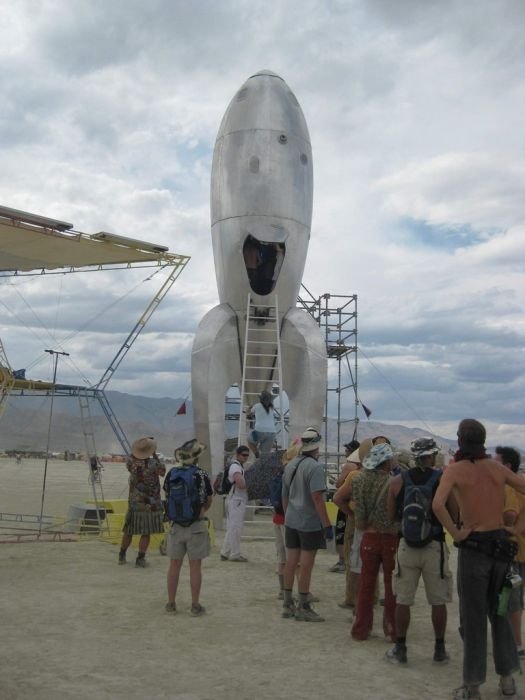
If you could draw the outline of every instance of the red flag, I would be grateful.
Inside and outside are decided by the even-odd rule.
[[[372,412],[365,404],[361,402],[361,405],[364,411],[367,418],[368,420],[372,413]]]
[[[179,408],[176,413],[177,417],[179,415],[186,415],[186,403],[184,400],[183,402]]]

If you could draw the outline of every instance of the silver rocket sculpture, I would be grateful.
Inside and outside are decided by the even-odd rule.
[[[192,394],[196,437],[209,446],[207,454],[217,472],[222,466],[225,430],[224,403],[227,390],[235,383],[241,384],[248,296],[262,308],[278,301],[282,368],[282,387],[289,400],[289,434],[295,436],[311,424],[320,429],[325,406],[327,361],[325,344],[318,325],[307,312],[296,307],[310,237],[313,191],[312,151],[306,121],[297,99],[284,80],[271,71],[263,70],[250,77],[234,96],[222,120],[215,145],[211,177],[211,230],[216,274],[220,303],[205,315],[198,327],[192,350]],[[279,249],[280,254],[262,280],[249,265],[249,246]],[[272,371],[269,365],[267,386],[245,387],[254,394],[272,386]]]

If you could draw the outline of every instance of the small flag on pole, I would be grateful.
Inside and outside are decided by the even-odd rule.
[[[369,419],[372,413],[372,412],[365,404],[361,402],[361,405],[367,418],[368,419]]]
[[[177,416],[182,415],[186,415],[186,401],[183,401],[176,413]]]

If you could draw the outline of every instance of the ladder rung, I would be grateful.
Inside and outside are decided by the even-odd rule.
[[[267,366],[266,367],[258,365],[259,366],[253,366],[247,365],[246,364],[245,369],[253,369],[257,370],[266,371],[271,368]]]
[[[273,340],[248,340],[247,342],[252,344],[263,345],[277,345],[277,341]]]

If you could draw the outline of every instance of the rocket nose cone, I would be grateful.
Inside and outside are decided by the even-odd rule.
[[[250,79],[256,77],[261,76],[265,76],[274,77],[283,80],[279,75],[272,71],[267,69],[264,69],[259,71],[251,76],[250,75]]]

